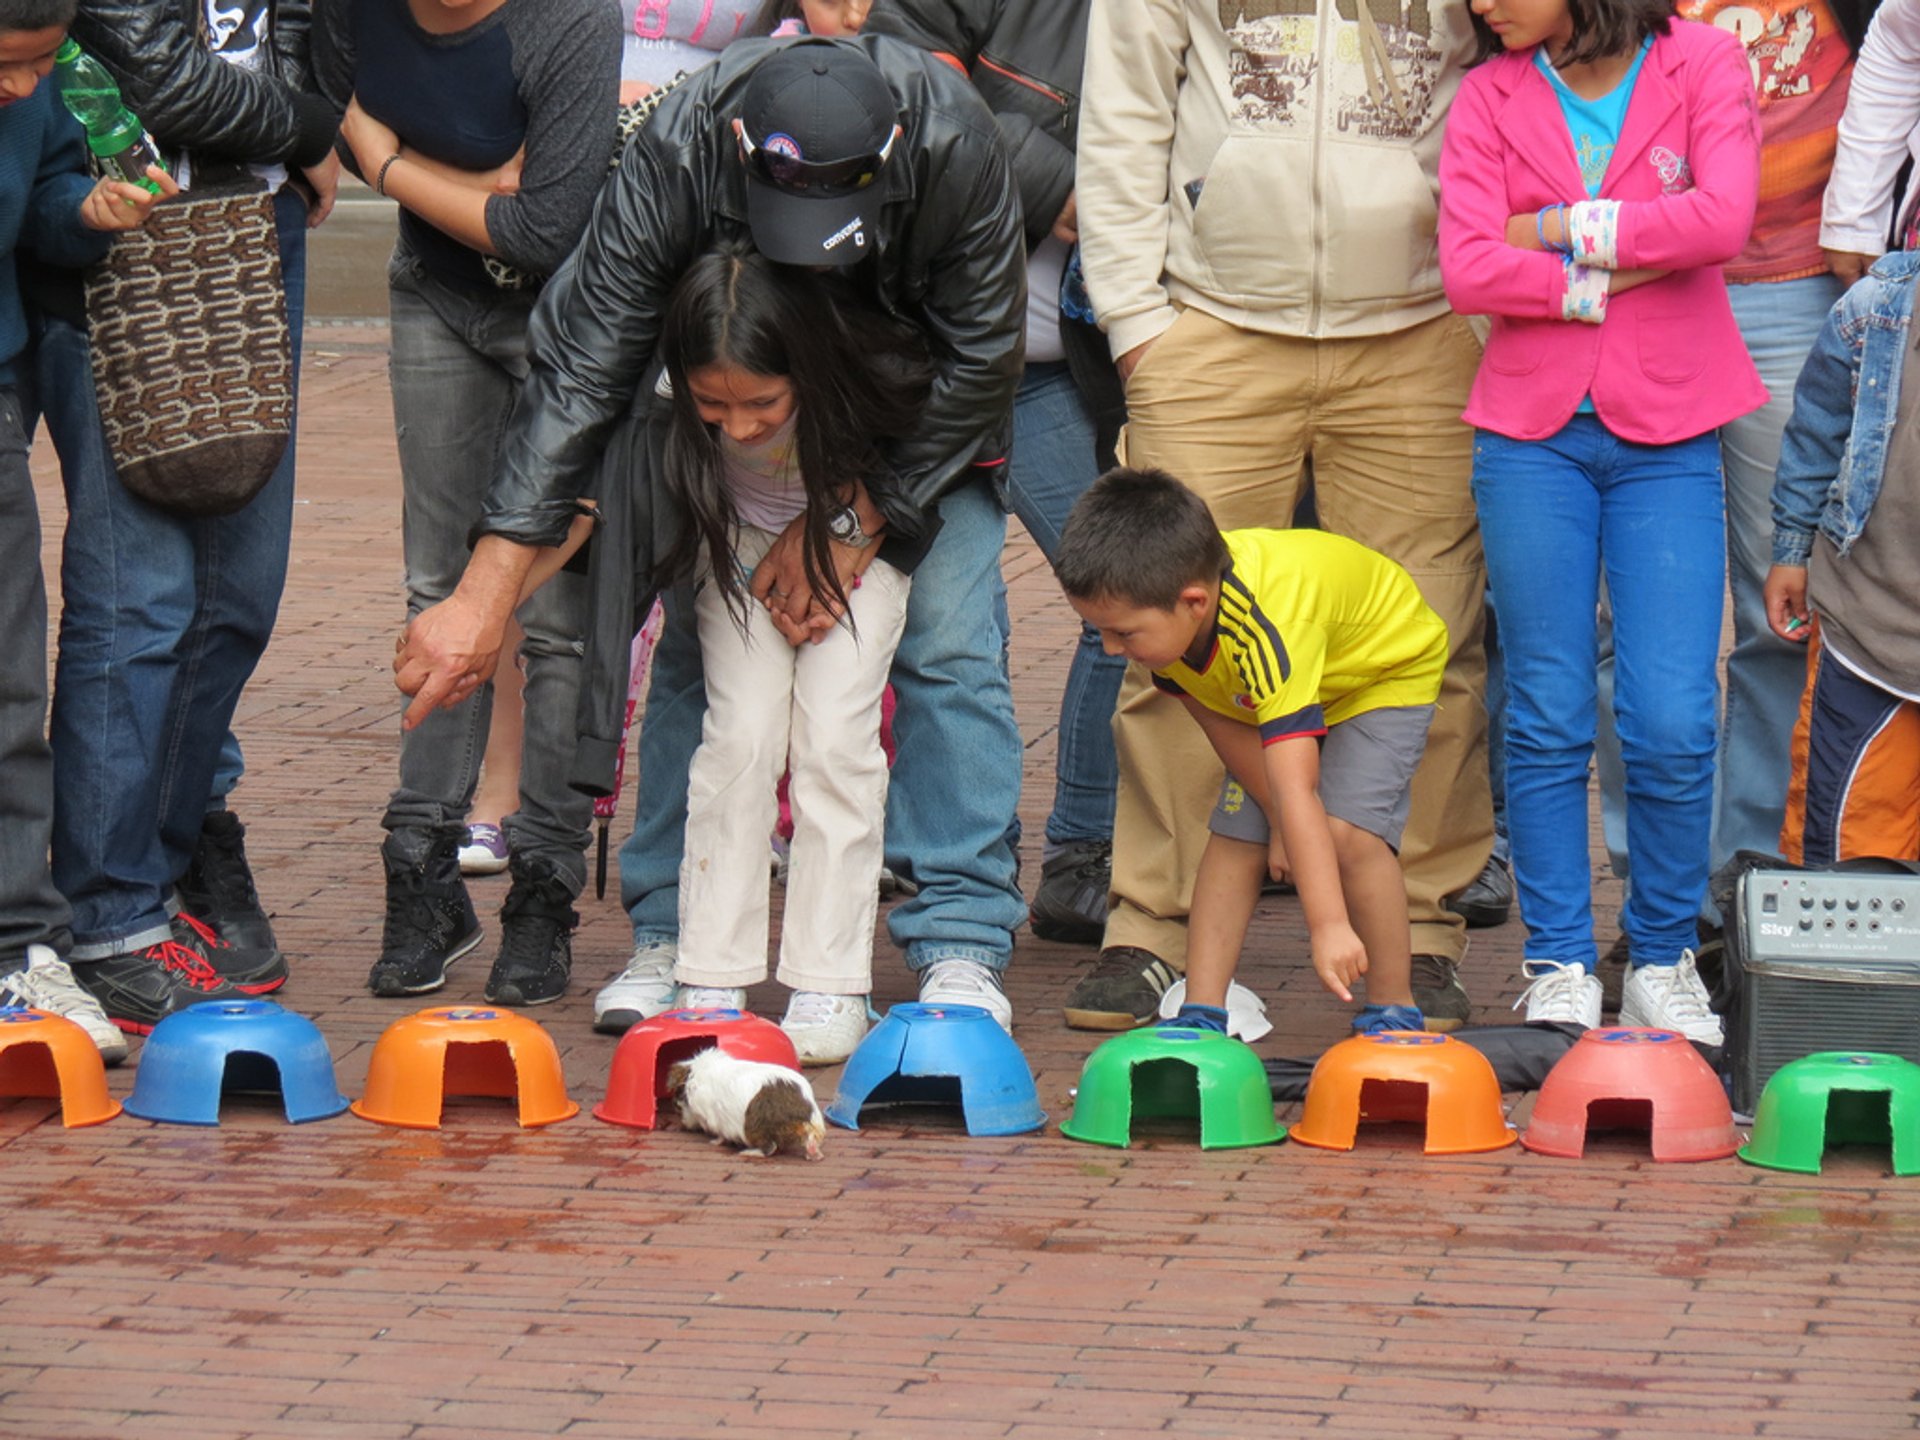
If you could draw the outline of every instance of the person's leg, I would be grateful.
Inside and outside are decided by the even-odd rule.
[[[1515,875],[1531,960],[1591,970],[1595,967],[1587,834],[1588,774],[1593,742],[1595,623],[1599,561],[1600,505],[1592,467],[1606,432],[1593,417],[1577,416],[1553,438],[1526,443],[1481,430],[1474,440],[1474,491],[1492,588],[1500,600],[1508,689],[1507,812]]]
[[[1793,739],[1791,785],[1779,847],[1792,863],[1817,867],[1868,856],[1909,860],[1920,859],[1920,705],[1883,690],[1857,674],[1823,648],[1816,623],[1808,644],[1808,678]]]
[[[1732,285],[1727,288],[1744,340],[1771,397],[1765,407],[1727,423],[1719,432],[1725,476],[1727,567],[1733,608],[1734,642],[1726,658],[1726,682],[1715,781],[1716,790],[1709,873],[1743,850],[1774,851],[1784,809],[1790,742],[1805,665],[1801,648],[1774,635],[1766,621],[1762,590],[1771,559],[1771,496],[1784,428],[1791,414],[1794,385],[1815,336],[1844,287],[1830,274],[1777,283]]]
[[[760,606],[748,602],[743,619],[709,578],[699,584],[694,601],[708,699],[699,746],[692,757],[686,781],[687,809],[679,889],[677,981],[686,986],[742,989],[766,978],[769,931],[769,887],[764,842],[776,816],[775,787],[789,751],[797,655]],[[773,539],[766,532],[742,528],[736,552],[739,564],[750,572]],[[868,885],[860,896],[870,905],[876,903],[877,885]],[[720,564],[734,565],[735,556],[722,556]]]
[[[1626,782],[1628,845],[1633,881],[1624,916],[1634,965],[1671,965],[1696,942],[1696,920],[1708,876],[1708,832],[1711,824],[1716,674],[1724,573],[1724,527],[1718,442],[1712,434],[1669,446],[1639,446],[1619,442],[1602,493],[1602,556],[1613,607],[1615,642],[1615,712]]]
[[[270,640],[286,578],[294,508],[296,436],[290,435],[286,450],[267,485],[237,514],[194,522],[195,612],[179,647],[179,669],[167,712],[160,797],[160,831],[171,879],[184,875],[198,847],[205,817],[216,801],[215,775],[239,698]],[[287,186],[274,201],[297,396],[305,302],[307,206],[298,193]]]
[[[191,522],[162,512],[127,491],[113,467],[97,410],[86,333],[49,319],[34,353],[35,387],[60,464],[69,515],[61,567],[62,603],[51,720],[55,807],[51,847],[53,882],[73,907],[74,960],[97,962],[171,941],[166,903],[173,878],[160,839],[160,794],[166,719],[177,673],[179,643],[194,614],[194,553]]]
[[[777,979],[796,990],[852,996],[869,993],[878,890],[863,879],[878,876],[883,857],[883,827],[889,775],[879,737],[881,698],[906,615],[910,580],[882,560],[869,566],[848,605],[854,628],[840,627],[818,646],[800,647],[794,672],[791,743],[792,793],[795,824]]]
[[[1720,1044],[1725,1034],[1692,965],[1698,918],[1706,893],[1713,801],[1716,671],[1725,580],[1725,526],[1718,437],[1711,433],[1663,447],[1613,443],[1602,495],[1602,557],[1613,607],[1615,642],[1615,717],[1625,775],[1631,884],[1623,916],[1632,967],[1621,994],[1621,1023],[1677,1029],[1703,1044]]]
[[[673,1007],[677,995],[673,974],[678,947],[680,872],[686,822],[688,773],[701,734],[706,695],[691,587],[681,587],[663,595],[661,630],[652,654],[644,714],[639,723],[639,758],[634,829],[620,849],[621,897],[633,930],[634,950],[625,967],[597,992],[594,1003],[595,1027],[600,1033],[620,1034],[631,1024]]]
[[[1186,1003],[1224,1009],[1267,871],[1267,844],[1211,832],[1200,859],[1193,886],[1193,910],[1188,929]]]
[[[465,875],[498,874],[508,867],[509,851],[503,826],[506,818],[520,802],[521,754],[525,739],[524,714],[524,673],[521,652],[527,638],[517,619],[510,618],[501,650],[502,660],[493,677],[493,696],[487,742],[472,805],[466,839],[460,850],[460,868]]]
[[[1366,544],[1404,566],[1448,628],[1450,651],[1438,707],[1413,784],[1412,805],[1399,859],[1406,875],[1414,952],[1457,965],[1466,952],[1465,925],[1444,903],[1479,877],[1491,851],[1493,828],[1486,758],[1484,623],[1487,580],[1471,487],[1472,433],[1458,418],[1480,360],[1480,347],[1463,319],[1447,316],[1396,334],[1330,346],[1315,398],[1317,421],[1313,458],[1316,496],[1322,527]]]
[[[1156,341],[1130,379],[1126,461],[1135,466],[1165,468],[1206,499],[1221,529],[1288,525],[1297,502],[1309,428],[1308,413],[1317,342],[1253,334],[1189,309]],[[1139,666],[1128,668],[1113,723],[1119,774],[1114,826],[1113,897],[1101,958],[1066,999],[1067,1023],[1078,1028],[1113,1029],[1146,1022],[1185,962],[1192,884],[1208,837],[1207,820],[1223,771],[1202,733],[1180,705],[1155,689]]]
[[[1011,1023],[996,977],[1010,960],[1014,931],[1027,916],[1007,836],[1018,804],[1022,747],[1002,658],[1004,635],[996,617],[1005,601],[1000,559],[1005,537],[1005,515],[988,485],[969,481],[939,501],[941,528],[929,552],[916,568],[893,672],[898,750],[888,793],[886,843],[889,866],[919,885],[918,893],[890,910],[888,931],[921,981],[922,997],[956,1002],[964,991]]]
[[[1014,408],[1014,445],[1008,478],[1010,505],[1049,562],[1053,559],[1068,512],[1097,476],[1095,422],[1063,362],[1030,364],[1023,377]],[[1083,624],[1065,683],[1058,732],[1055,794],[1046,829],[1048,855],[1076,841],[1103,841],[1111,839],[1116,771],[1111,725],[1114,704],[1125,669],[1124,659],[1106,656],[1095,632]]]
[[[47,606],[41,566],[39,517],[27,455],[28,444],[19,397],[12,386],[0,384],[0,625],[8,639],[0,649],[0,974],[25,966],[30,947],[47,947],[63,957],[71,945],[69,908],[52,881],[47,860],[54,804],[54,765],[44,729],[47,710],[46,656]]]

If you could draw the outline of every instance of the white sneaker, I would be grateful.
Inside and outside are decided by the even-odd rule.
[[[796,990],[791,996],[781,1027],[793,1042],[802,1066],[825,1066],[843,1063],[850,1057],[868,1031],[866,996],[842,995]]]
[[[47,945],[29,945],[25,967],[0,977],[0,1003],[37,1009],[67,1019],[80,1027],[98,1048],[106,1065],[118,1064],[125,1059],[129,1051],[125,1036],[108,1018],[97,999],[79,984],[68,965]]]
[[[1623,986],[1620,1019],[1621,1025],[1674,1030],[1703,1045],[1720,1046],[1726,1040],[1721,1018],[1710,1010],[1708,993],[1697,972],[1694,953],[1687,949],[1674,966],[1644,965],[1631,968]]]
[[[746,992],[744,988],[692,985],[682,984],[678,986],[672,1009],[678,1010],[711,1009],[744,1010],[746,1001]]]
[[[599,991],[594,1000],[594,1030],[607,1034],[622,1034],[632,1025],[675,1007],[676,993],[673,972],[677,957],[677,945],[669,941],[656,941],[640,945],[623,971]]]
[[[1581,966],[1548,960],[1530,959],[1523,962],[1523,972],[1531,981],[1514,1005],[1514,1010],[1526,1006],[1525,1020],[1529,1023],[1569,1024],[1591,1029],[1600,1025],[1603,990],[1600,980]]]
[[[945,1005],[970,1005],[986,1009],[1009,1035],[1012,1028],[1012,1008],[997,973],[982,963],[961,958],[934,962],[920,974],[919,1001],[924,1004]]]

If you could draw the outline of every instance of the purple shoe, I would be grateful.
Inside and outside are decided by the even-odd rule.
[[[509,850],[506,837],[498,825],[482,823],[467,826],[465,843],[459,848],[458,859],[460,872],[464,875],[491,875],[506,871],[509,863]]]

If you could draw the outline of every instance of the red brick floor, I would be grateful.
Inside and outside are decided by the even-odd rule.
[[[524,1134],[493,1103],[463,1103],[438,1133],[380,1129],[349,1117],[297,1128],[237,1101],[218,1130],[116,1123],[63,1131],[41,1101],[0,1106],[0,1435],[237,1437],[768,1436],[1050,1437],[1184,1435],[1880,1437],[1912,1432],[1920,1415],[1920,1181],[1887,1179],[1881,1156],[1841,1154],[1818,1179],[1717,1164],[1654,1167],[1641,1137],[1604,1140],[1579,1163],[1521,1153],[1425,1160],[1405,1134],[1369,1136],[1353,1155],[1296,1147],[1204,1153],[1175,1129],[1123,1151],[1074,1144],[1057,1133],[973,1141],[937,1110],[830,1133],[824,1163],[742,1160],[681,1132],[639,1133],[582,1119]],[[238,796],[261,885],[297,969],[281,998],[323,1025],[347,1093],[358,1094],[373,1037],[408,1007],[372,1000],[361,986],[379,932],[378,815],[392,776],[396,706],[387,668],[399,604],[398,491],[379,328],[327,327],[310,336],[293,572],[279,636],[239,716],[251,769]],[[1050,796],[1053,712],[1073,631],[1032,546],[1017,537],[1006,557],[1016,614],[1016,693],[1028,750],[1024,820],[1037,834]],[[1010,981],[1020,1038],[1056,1123],[1094,1038],[1062,1029],[1057,1007],[1085,952],[1023,939]],[[1268,1054],[1311,1055],[1340,1035],[1345,1020],[1305,969],[1296,911],[1278,900],[1264,908],[1247,976],[1274,1006]],[[577,1100],[600,1098],[613,1043],[590,1032],[590,991],[624,961],[628,932],[616,902],[586,900],[574,995],[537,1015],[562,1045]],[[1477,936],[1468,979],[1487,1021],[1505,1016],[1520,942],[1513,926]],[[48,454],[38,456],[51,566],[63,521]],[[905,972],[882,940],[877,1002],[910,998]],[[460,967],[446,999],[478,998],[485,955]],[[505,887],[476,885],[484,909]]]

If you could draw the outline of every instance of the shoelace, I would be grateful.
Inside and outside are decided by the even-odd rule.
[[[732,991],[724,987],[689,987],[684,993],[684,997],[678,1007],[682,1009],[726,1009],[737,1008],[739,1001]]]
[[[200,879],[221,911],[244,911],[259,908],[259,898],[245,855],[243,834],[209,834],[203,831],[202,848],[197,858]]]
[[[812,1028],[828,1025],[836,1015],[837,1002],[845,997],[815,992],[795,992],[791,998],[785,1017],[786,1024],[795,1028]]]
[[[1717,1020],[1697,985],[1686,983],[1686,979],[1697,978],[1697,973],[1691,952],[1686,952],[1678,963],[1670,967],[1644,967],[1640,973],[1641,983],[1653,991],[1668,1019],[1681,1024],[1692,1022],[1706,1023]]]
[[[211,949],[232,949],[231,943],[224,940],[212,927],[184,910],[177,912],[177,917],[198,937],[204,947]]]
[[[222,987],[223,981],[204,956],[179,942],[167,940],[148,948],[144,954],[168,971],[180,974],[192,988],[210,991]]]
[[[983,968],[950,963],[942,969],[936,979],[938,989],[944,992],[960,991],[982,995],[995,995],[1001,993],[1000,987],[992,983],[988,973]]]
[[[67,973],[30,965],[0,977],[0,1000],[27,1007],[64,1013],[64,1007],[87,996],[87,992]]]
[[[1518,1010],[1528,1006],[1538,991],[1538,1004],[1548,1012],[1543,1019],[1555,1022],[1577,1022],[1580,1018],[1580,991],[1587,974],[1580,966],[1559,965],[1532,980],[1515,1002],[1513,1009]]]

